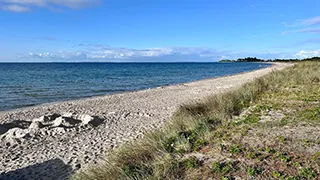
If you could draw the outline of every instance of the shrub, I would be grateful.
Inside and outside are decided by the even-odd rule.
[[[263,171],[263,169],[259,167],[249,167],[247,170],[249,176],[255,176],[262,173]]]
[[[317,175],[315,171],[310,168],[304,168],[299,171],[300,176],[305,177],[303,178],[308,178],[312,179],[316,178]]]
[[[212,168],[211,168],[214,173],[222,174],[224,175],[232,172],[236,170],[236,166],[235,168],[236,163],[232,161],[227,161],[229,162],[215,162],[212,164]]]

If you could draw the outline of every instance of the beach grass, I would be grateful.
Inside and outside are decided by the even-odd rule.
[[[255,80],[237,89],[209,97],[200,102],[194,104],[184,105],[173,115],[172,120],[162,128],[145,135],[142,139],[134,141],[115,149],[108,155],[103,163],[94,165],[75,174],[72,179],[100,180],[105,179],[230,179],[238,177],[246,179],[254,178],[259,179],[269,178],[274,179],[313,179],[320,175],[320,68],[320,61],[306,61],[297,63],[293,66],[280,71],[276,71]]]

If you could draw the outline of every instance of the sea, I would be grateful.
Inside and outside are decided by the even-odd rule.
[[[220,63],[216,62],[214,63],[0,63],[0,111],[26,107],[50,102],[63,101],[95,96],[141,90],[145,89],[190,82],[204,79],[213,78],[256,70],[270,66],[270,64],[260,63]]]

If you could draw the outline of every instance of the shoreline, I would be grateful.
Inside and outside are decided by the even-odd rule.
[[[8,173],[30,168],[38,164],[49,164],[32,170],[39,174],[27,176],[24,171],[21,174],[30,178],[55,176],[60,173],[59,179],[65,179],[75,171],[88,165],[89,164],[96,163],[101,159],[112,149],[124,143],[141,137],[147,132],[153,129],[161,127],[165,123],[169,121],[172,115],[177,109],[181,105],[197,101],[211,95],[223,92],[239,87],[244,84],[269,73],[275,70],[280,70],[287,67],[292,66],[292,64],[275,63],[270,67],[243,73],[215,78],[201,80],[188,83],[122,93],[61,102],[48,103],[30,107],[0,112],[0,124],[9,123],[15,120],[30,121],[45,115],[72,113],[78,115],[100,116],[104,121],[96,127],[87,127],[85,128],[77,127],[65,129],[61,128],[42,129],[38,132],[44,132],[44,135],[40,134],[34,138],[26,139],[15,145],[6,146],[6,143],[0,141],[0,153],[3,158],[0,161],[0,173]],[[69,167],[67,171],[61,165]],[[60,162],[50,163],[56,159]]]
[[[72,102],[77,101],[83,101],[90,100],[98,98],[102,98],[106,96],[110,96],[114,95],[132,93],[143,91],[147,91],[160,88],[166,88],[172,86],[177,86],[191,83],[204,81],[211,80],[228,77],[232,76],[239,75],[256,71],[268,68],[272,68],[274,66],[280,63],[274,62],[251,62],[249,63],[254,63],[267,64],[271,66],[267,67],[266,67],[258,69],[251,71],[245,71],[238,73],[229,75],[225,75],[216,77],[209,78],[197,80],[182,83],[163,85],[164,86],[159,86],[146,89],[139,89],[131,91],[127,91],[115,93],[106,94],[100,95],[96,95],[88,97],[82,97],[74,99],[57,101],[50,102],[37,104],[29,106],[20,107],[6,110],[0,110],[0,116],[3,114],[8,113],[12,113],[12,112],[29,110],[35,108],[43,106],[51,106],[56,104]]]

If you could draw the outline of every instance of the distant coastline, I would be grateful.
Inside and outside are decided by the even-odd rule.
[[[240,58],[236,60],[230,59],[225,59],[218,61],[221,62],[293,62],[310,61],[318,61],[320,58],[320,57],[316,57],[301,59],[270,59],[264,60],[266,59],[260,59],[256,57],[247,57],[245,58]]]

